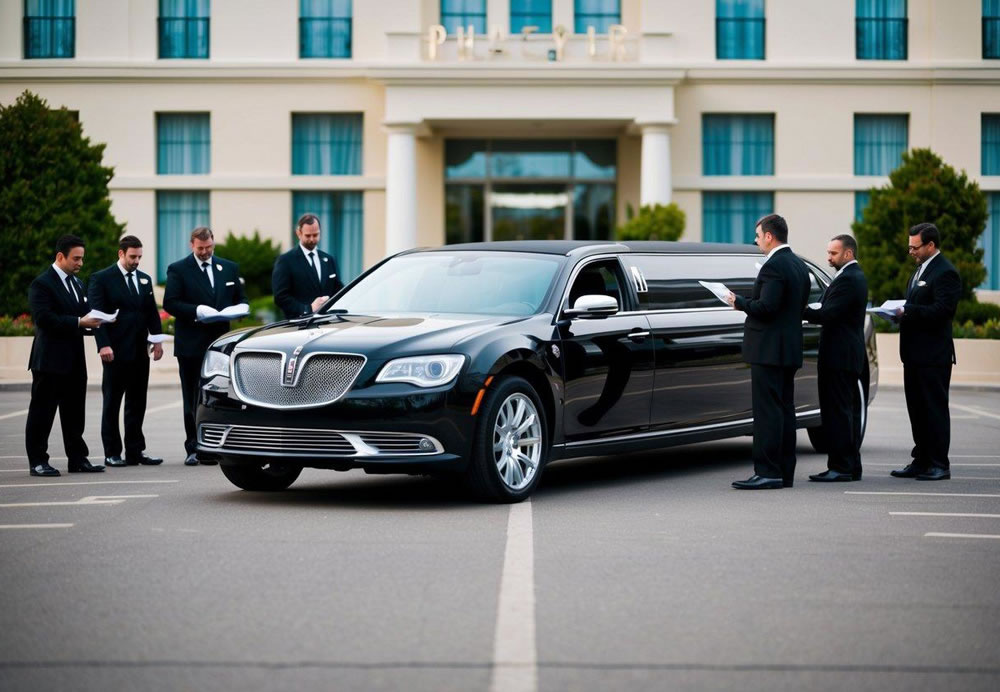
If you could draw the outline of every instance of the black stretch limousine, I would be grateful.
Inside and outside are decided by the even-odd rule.
[[[199,454],[216,457],[229,481],[246,490],[279,490],[288,487],[306,467],[386,473],[459,474],[478,496],[502,502],[521,501],[535,489],[547,462],[565,457],[612,454],[752,433],[750,371],[740,357],[744,314],[721,304],[698,280],[724,281],[732,290],[749,295],[763,256],[751,245],[644,242],[605,243],[528,241],[466,244],[407,252],[388,258],[351,283],[315,315],[228,334],[214,343],[203,363],[202,393],[197,419]],[[796,400],[799,426],[808,428],[815,445],[822,445],[816,377],[819,326],[803,323],[805,362],[797,377]],[[870,322],[865,326],[871,371],[865,399],[873,399],[877,381],[875,341]],[[811,302],[818,300],[830,277],[811,263]]]

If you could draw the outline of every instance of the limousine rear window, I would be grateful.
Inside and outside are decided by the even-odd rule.
[[[561,259],[550,256],[503,252],[436,252],[395,256],[367,275],[331,305],[332,309],[347,309],[351,314],[418,313],[479,314],[523,316],[537,312],[548,294],[561,263]]]
[[[647,290],[638,294],[640,310],[659,310],[724,307],[715,296],[700,284],[699,280],[723,282],[738,295],[750,297],[761,257],[752,256],[694,255],[633,255],[623,256],[623,260],[629,265],[637,268],[645,280]]]

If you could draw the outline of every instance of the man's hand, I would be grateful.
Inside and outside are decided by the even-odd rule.
[[[79,326],[83,328],[98,328],[101,324],[100,318],[94,317],[81,317],[79,320]]]
[[[161,359],[163,355],[163,349],[162,344],[158,343],[153,344],[152,351],[153,360],[157,361]]]
[[[735,303],[736,297],[734,293],[730,291],[725,295],[725,300],[731,307],[735,307]]]
[[[313,300],[311,304],[311,308],[312,312],[316,312],[319,307],[329,299],[329,296],[321,296]]]
[[[102,361],[106,363],[110,363],[113,361],[114,357],[113,351],[111,347],[107,346],[99,349],[99,355]]]
[[[895,310],[894,315],[892,319],[893,323],[899,323],[901,318],[904,313],[904,307],[900,307]]]

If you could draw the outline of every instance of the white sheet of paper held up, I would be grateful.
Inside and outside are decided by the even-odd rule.
[[[117,310],[113,313],[106,313],[95,309],[88,312],[85,316],[85,318],[95,318],[99,319],[101,324],[111,323],[115,322],[119,311]]]
[[[897,309],[904,306],[906,302],[905,299],[894,299],[890,300],[886,300],[881,306],[869,308],[865,311],[888,320],[894,320],[896,317],[895,313]]]
[[[173,335],[165,334],[158,334],[152,335],[148,335],[147,341],[152,344],[156,344],[174,340],[173,339]]]
[[[730,304],[726,301],[726,297],[730,291],[728,287],[721,283],[704,281],[698,280],[701,285],[712,293],[722,302],[728,306]]]
[[[249,305],[245,303],[229,306],[220,311],[208,306],[199,306],[199,310],[198,319],[203,323],[208,323],[238,319],[249,314]]]

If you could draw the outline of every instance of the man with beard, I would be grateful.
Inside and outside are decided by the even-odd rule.
[[[314,214],[305,214],[297,221],[296,234],[300,244],[278,257],[272,275],[272,288],[275,302],[289,320],[315,312],[328,298],[338,292],[344,285],[339,276],[336,261],[332,256],[318,249],[321,231],[319,219]]]

